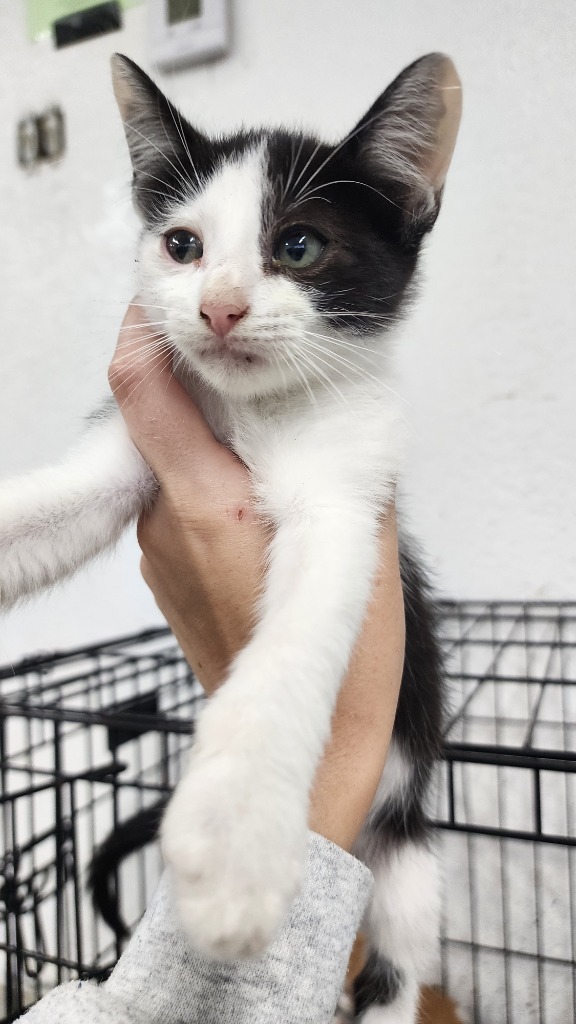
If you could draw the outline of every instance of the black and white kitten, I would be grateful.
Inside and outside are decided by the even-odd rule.
[[[389,346],[411,290],[422,238],[434,225],[459,123],[461,95],[457,73],[448,58],[432,53],[406,68],[339,145],[282,130],[243,131],[231,137],[211,140],[189,125],[143,72],[124,56],[113,58],[115,90],[133,163],[135,204],[143,223],[139,254],[139,298],[175,358],[176,371],[218,438],[231,447],[249,468],[260,513],[274,526],[265,589],[254,634],[229,671],[229,679],[201,714],[189,764],[163,819],[162,839],[180,915],[194,946],[222,959],[254,954],[269,944],[301,884],[306,854],[309,791],[327,739],[335,703],[367,605],[377,561],[378,521],[391,498],[402,459],[402,433],[397,398],[389,383]],[[419,979],[436,941],[438,904],[437,870],[422,810],[424,792],[440,740],[441,696],[437,655],[417,568],[403,558],[409,628],[407,666],[393,740],[383,779],[357,851],[373,869],[377,886],[367,920],[372,952],[357,989],[368,1022],[413,1024]],[[83,441],[62,464],[4,484],[0,492],[0,603],[6,607],[70,574],[111,544],[154,496],[157,484],[116,414],[94,423]]]

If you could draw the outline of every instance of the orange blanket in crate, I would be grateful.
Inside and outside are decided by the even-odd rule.
[[[421,994],[419,1024],[464,1024],[462,1019],[454,1002],[437,989],[430,987],[423,987]],[[358,936],[352,951],[347,973],[346,988],[347,994],[351,996],[353,983],[355,978],[362,968],[364,961],[364,941],[362,936]]]

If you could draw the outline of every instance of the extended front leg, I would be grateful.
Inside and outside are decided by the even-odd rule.
[[[346,508],[309,510],[281,526],[275,538],[261,619],[251,642],[239,655],[224,686],[210,701],[200,719],[189,766],[168,809],[163,828],[163,851],[172,875],[178,911],[194,946],[224,960],[258,953],[270,943],[301,884],[306,852],[309,793],[327,739],[336,699],[367,606],[377,558],[376,517],[365,508]]]
[[[9,608],[19,600],[70,576],[84,564],[115,543],[129,522],[135,518],[155,493],[156,483],[152,473],[130,440],[120,416],[116,414],[108,419],[93,423],[82,441],[60,465],[38,470],[23,477],[0,482],[0,608]]]

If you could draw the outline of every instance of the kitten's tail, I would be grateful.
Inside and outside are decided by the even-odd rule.
[[[166,794],[154,804],[144,809],[117,827],[104,841],[95,853],[89,867],[88,884],[94,908],[119,939],[128,937],[129,931],[120,914],[118,896],[116,888],[116,872],[121,862],[130,855],[155,840],[165,808],[170,797]]]

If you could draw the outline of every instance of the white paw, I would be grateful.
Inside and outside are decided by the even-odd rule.
[[[257,955],[267,948],[279,929],[289,908],[301,885],[307,845],[306,807],[301,808],[267,778],[262,779],[249,761],[222,752],[212,757],[194,760],[169,805],[162,828],[162,849],[171,877],[177,913],[194,947],[214,958],[228,960]]]

